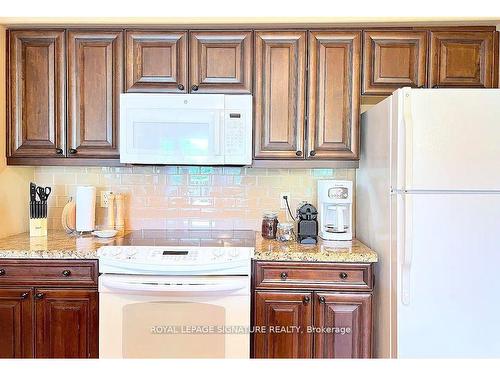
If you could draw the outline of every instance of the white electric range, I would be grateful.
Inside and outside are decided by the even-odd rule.
[[[105,358],[249,358],[250,338],[250,270],[254,247],[255,235],[253,231],[139,231],[117,240],[115,245],[101,247],[98,251],[99,260],[100,324],[100,357]]]

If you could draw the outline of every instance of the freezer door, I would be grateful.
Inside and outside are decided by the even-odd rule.
[[[394,109],[397,114],[393,119],[394,138],[397,142],[397,152],[392,153],[397,163],[397,189],[402,190],[500,190],[500,165],[500,89],[417,89],[403,88],[394,93]]]
[[[398,238],[399,245],[397,275],[397,346],[399,358],[472,358],[489,357],[500,358],[500,325],[498,321],[500,314],[500,281],[498,269],[500,262],[500,249],[497,236],[500,226],[500,194],[403,194],[397,202],[404,205],[404,220],[398,220],[404,227]]]

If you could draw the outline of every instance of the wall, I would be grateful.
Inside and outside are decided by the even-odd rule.
[[[6,167],[6,140],[5,136],[6,128],[6,77],[5,72],[6,52],[6,31],[4,27],[0,26],[0,238],[13,234],[22,232],[28,230],[28,211],[29,189],[29,183],[33,178],[34,168],[28,167]]]
[[[286,220],[285,210],[280,210],[280,192],[290,192],[292,211],[303,199],[316,204],[316,180],[327,178],[354,180],[355,170],[312,169],[270,169],[219,167],[144,167],[104,167],[100,168],[78,167],[35,167],[34,178],[36,183],[43,186],[48,185],[53,187],[53,193],[49,200],[49,228],[61,228],[60,217],[64,206],[70,196],[74,196],[77,185],[87,184],[96,186],[98,191],[97,207],[100,205],[100,190],[110,190],[126,194],[126,227],[130,229],[192,228],[259,229],[263,210],[270,209],[279,211],[279,221]],[[97,224],[103,224],[108,209],[97,208]]]

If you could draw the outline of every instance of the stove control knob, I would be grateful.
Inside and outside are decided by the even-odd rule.
[[[214,248],[212,252],[215,257],[221,257],[224,253],[224,249],[218,248]]]
[[[234,249],[230,249],[229,254],[230,257],[238,257],[240,253],[239,249],[233,248]]]
[[[110,253],[113,256],[117,256],[121,254],[122,250],[120,248],[114,247],[115,248],[111,248]]]

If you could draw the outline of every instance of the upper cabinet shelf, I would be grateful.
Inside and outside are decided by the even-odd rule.
[[[498,35],[496,31],[483,29],[479,30],[463,28],[399,30],[364,30],[363,76],[363,95],[389,95],[395,90],[401,87],[436,88],[473,88],[490,88],[498,86],[496,70],[498,70]]]

